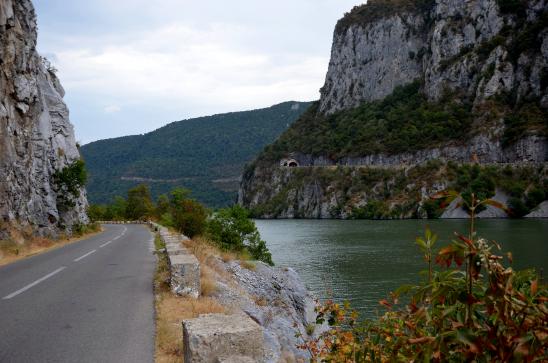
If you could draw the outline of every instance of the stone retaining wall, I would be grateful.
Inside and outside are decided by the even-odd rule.
[[[185,363],[252,362],[264,362],[264,332],[262,327],[245,313],[231,315],[215,314],[204,314],[194,319],[190,319],[182,321]],[[201,292],[200,281],[200,264],[196,257],[181,243],[189,238],[183,235],[171,232],[165,227],[153,222],[148,222],[152,229],[159,234],[166,247],[163,252],[167,256],[170,268],[170,283],[173,292],[178,295],[198,298]]]
[[[189,238],[180,234],[170,232],[167,228],[153,222],[150,222],[151,227],[159,233],[160,237],[166,246],[164,252],[167,256],[170,268],[170,284],[173,292],[182,296],[189,296],[194,298],[198,298],[201,292],[200,279],[200,265],[195,256],[190,253],[181,243]]]

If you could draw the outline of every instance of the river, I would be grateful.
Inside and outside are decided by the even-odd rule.
[[[427,267],[414,241],[416,236],[423,235],[427,224],[439,237],[437,248],[449,242],[455,231],[466,233],[468,222],[464,220],[427,220],[380,221],[360,220],[347,221],[339,220],[257,220],[256,223],[262,237],[267,243],[276,265],[290,267],[298,271],[308,288],[320,299],[332,298],[337,301],[350,301],[353,307],[360,312],[361,316],[372,317],[381,311],[378,302],[402,284],[419,282],[422,277],[417,273]],[[534,268],[548,272],[548,220],[479,220],[478,225],[478,234],[483,237],[494,240],[501,244],[504,252],[511,251],[514,258],[513,269]]]

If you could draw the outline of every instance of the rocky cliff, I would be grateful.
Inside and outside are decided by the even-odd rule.
[[[435,191],[455,185],[455,175],[415,175],[416,167],[438,160],[440,170],[453,171],[459,169],[449,163],[495,164],[489,168],[492,178],[506,167],[512,169],[522,163],[540,166],[536,181],[525,182],[513,197],[525,203],[530,190],[541,190],[543,197],[530,198],[528,203],[541,202],[548,194],[543,164],[548,160],[548,12],[545,0],[511,1],[507,0],[370,0],[367,4],[356,7],[339,21],[335,30],[331,58],[320,100],[275,143],[269,146],[244,172],[238,202],[254,211],[259,217],[350,218],[358,210],[371,203],[384,203],[382,216],[407,217],[427,214],[419,209]],[[488,196],[496,195],[497,180],[491,180]],[[395,183],[407,188],[407,193],[401,193],[390,186]],[[282,160],[292,160],[296,168],[287,168]],[[378,176],[381,168],[387,178]]]
[[[0,0],[0,221],[30,226],[37,232],[48,235],[56,235],[60,227],[70,230],[74,224],[88,222],[85,210],[87,203],[83,186],[67,174],[78,170],[79,151],[76,144],[73,127],[69,120],[69,112],[63,100],[64,91],[52,67],[36,51],[37,33],[36,15],[30,0]]]

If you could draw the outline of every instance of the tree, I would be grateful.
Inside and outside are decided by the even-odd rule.
[[[104,217],[107,215],[107,206],[103,205],[93,204],[91,204],[88,208],[87,212],[88,216],[92,222],[94,222],[102,220],[108,220]]]
[[[204,232],[208,215],[206,208],[201,204],[195,200],[191,199],[176,199],[172,201],[172,213],[174,227],[178,229],[182,233],[184,233],[191,238]]]
[[[115,196],[113,204],[108,205],[105,217],[106,220],[121,220],[125,219],[127,206],[127,201],[123,198],[119,196]]]
[[[141,184],[133,188],[128,191],[128,195],[126,211],[126,217],[129,219],[138,220],[146,217],[150,217],[154,210],[154,205],[150,193],[149,187],[145,184]]]
[[[245,250],[249,252],[254,259],[273,265],[272,257],[264,241],[260,239],[260,236],[254,222],[249,217],[249,212],[238,204],[232,207],[219,210],[208,223],[208,236],[223,249],[241,252]]]

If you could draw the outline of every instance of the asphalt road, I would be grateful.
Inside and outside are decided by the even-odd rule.
[[[73,244],[5,266],[0,268],[0,362],[154,362],[154,303],[152,282],[155,260],[152,250],[152,235],[146,227],[138,225],[105,225],[103,233]]]

